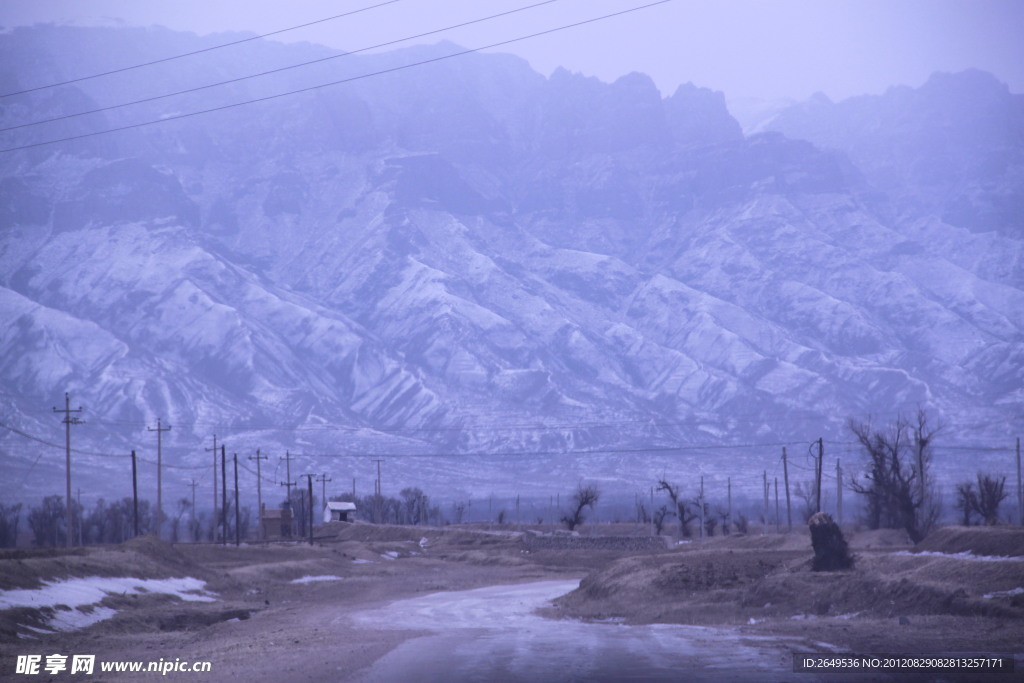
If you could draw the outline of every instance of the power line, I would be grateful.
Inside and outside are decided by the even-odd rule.
[[[87,133],[41,142],[0,149],[0,153],[12,152],[109,134],[226,110],[242,106],[269,101],[292,95],[315,91],[324,88],[396,72],[498,47],[620,16],[667,3],[673,0],[658,0],[651,3],[529,34],[445,55],[322,84],[298,89],[188,113],[171,115],[158,119],[145,121],[104,130]]]
[[[38,125],[60,121],[87,115],[160,100],[262,77],[290,70],[325,62],[368,51],[381,48],[494,19],[553,3],[562,0],[545,0],[541,2],[485,17],[414,35],[346,52],[235,78],[173,92],[71,114],[0,128],[0,133]]]
[[[295,26],[277,30],[263,34],[193,51],[154,60],[147,62],[119,68],[99,73],[50,84],[25,89],[4,94],[0,94],[0,98],[5,98],[76,83],[125,72],[216,50],[258,40],[283,33],[307,27],[356,14],[381,7],[401,1],[402,0],[389,0],[385,2]]]
[[[544,451],[524,451],[405,453],[394,452],[373,454],[389,457],[449,457],[466,458],[484,456],[488,457],[543,456],[554,455],[625,454],[696,451],[767,448],[804,445],[809,444],[804,439],[795,441],[686,444],[679,445],[624,448],[613,448],[582,450]],[[1011,447],[996,447],[946,446],[936,445],[935,449],[996,452],[1010,452],[1015,450]],[[0,422],[0,426],[24,437],[54,448],[63,448],[63,446],[40,438],[4,423]],[[304,453],[302,457],[358,457],[367,453]],[[119,454],[101,453],[79,449],[72,449],[73,453],[106,457],[130,457],[130,454]],[[195,470],[208,469],[209,465],[183,465],[163,464],[164,467]],[[858,446],[859,442],[851,442],[828,440],[828,444],[850,446]],[[802,467],[790,458],[790,465],[810,472],[814,469]],[[139,457],[140,461],[151,464],[156,462]]]
[[[0,427],[8,430],[30,440],[55,448],[64,448],[64,446],[46,440],[4,423],[0,422]],[[131,458],[130,453],[104,453],[93,451],[73,448],[70,453],[100,457],[119,458]],[[209,466],[198,466],[165,464],[164,467],[179,469],[205,469]],[[139,462],[156,465],[156,461],[138,457]]]
[[[305,458],[344,458],[363,457],[370,455],[392,458],[426,457],[443,458],[502,457],[523,457],[575,455],[615,455],[657,453],[685,453],[689,451],[699,451],[778,447],[782,446],[803,445],[806,441],[792,441],[738,444],[708,444],[622,448],[613,448],[582,450],[544,451],[519,451],[408,453],[387,452],[359,453],[302,453]]]

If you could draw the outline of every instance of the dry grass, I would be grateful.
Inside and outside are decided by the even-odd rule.
[[[235,624],[220,624],[233,618],[262,623],[261,612],[269,614],[268,624],[293,613],[297,606],[357,606],[428,592],[465,589],[508,582],[586,575],[579,589],[559,600],[552,616],[592,619],[620,618],[633,623],[678,623],[740,626],[755,633],[805,636],[851,648],[882,647],[895,651],[945,651],[960,643],[986,644],[979,649],[1017,651],[1024,640],[1024,596],[1014,589],[1024,588],[1024,560],[984,561],[954,554],[1022,556],[1024,531],[1017,529],[950,528],[937,531],[914,550],[901,532],[888,530],[854,533],[849,539],[858,561],[852,571],[823,573],[810,572],[810,537],[802,527],[790,534],[731,535],[674,545],[665,551],[636,553],[589,549],[531,551],[511,529],[442,528],[328,524],[318,533],[318,544],[188,545],[172,546],[147,536],[116,547],[63,550],[13,550],[0,555],[0,588],[32,588],[44,580],[76,576],[197,577],[222,597],[217,603],[182,603],[175,597],[155,595],[110,596],[103,604],[119,611],[116,617],[86,629],[82,636],[116,648],[129,647],[136,637],[164,643],[169,634],[222,633],[225,649]],[[22,608],[0,612],[0,640],[15,645],[19,625],[40,626],[46,615]],[[293,579],[319,575],[340,576],[343,580],[314,584],[292,584]],[[646,530],[625,525],[614,530],[619,535]]]
[[[939,528],[931,533],[916,546],[915,550],[938,552],[952,554],[968,552],[978,556],[1000,556],[1019,557],[1024,556],[1024,527],[966,527],[956,526]]]
[[[895,623],[900,629],[880,641],[895,651],[922,651],[923,643],[946,643],[938,651],[959,649],[957,632],[930,633],[928,624],[970,622],[976,633],[988,633],[987,647],[1018,651],[1024,641],[1024,596],[1017,591],[1024,586],[1024,560],[986,561],[953,554],[968,549],[979,555],[998,547],[1008,556],[1024,533],[1016,529],[950,529],[936,535],[925,554],[911,554],[898,532],[867,532],[864,537],[853,536],[851,545],[858,549],[855,569],[839,572],[813,572],[810,568],[811,548],[806,534],[724,537],[678,546],[673,551],[659,555],[618,559],[584,579],[579,589],[558,600],[554,615],[597,620],[620,619],[630,623],[675,623],[709,625],[745,625],[760,633],[810,634],[830,623],[831,642],[848,645],[872,642],[871,628]]]

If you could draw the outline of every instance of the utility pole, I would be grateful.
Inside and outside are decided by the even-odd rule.
[[[195,491],[198,483],[194,478],[189,485],[192,489],[192,507],[191,512],[192,522],[190,531],[190,535],[197,528],[196,507],[196,498]],[[196,540],[196,536],[193,536],[193,540]]]
[[[652,537],[656,535],[656,532],[654,518],[654,489],[652,485],[650,488],[650,502],[651,512],[650,516],[651,534]]]
[[[836,468],[837,490],[836,492],[837,522],[841,527],[843,520],[843,509],[842,486],[842,471],[840,461],[837,457]]]
[[[292,458],[289,451],[286,450],[286,456],[283,458],[286,463],[286,481],[278,483],[281,485],[286,487],[286,494],[287,508],[291,511],[292,517],[290,524],[294,525],[295,518],[294,511],[292,508],[291,487],[296,486],[296,482],[291,479],[290,468],[290,462]],[[288,534],[290,538],[294,527],[294,526],[288,529]]]
[[[218,511],[218,485],[217,462],[217,456],[218,452],[217,445],[217,437],[215,433],[213,436],[213,448],[204,448],[205,452],[210,452],[212,449],[213,457],[213,513],[215,519]]]
[[[778,478],[776,475],[774,479],[775,507],[775,512],[776,530],[777,534],[781,532],[780,508],[779,501],[779,495]]]
[[[788,473],[788,465],[786,448],[783,446],[782,453],[782,457],[784,469],[784,478],[785,492],[787,511],[787,528],[790,533],[792,530],[791,502]]]
[[[163,533],[164,512],[162,505],[162,433],[171,429],[171,425],[164,427],[161,426],[161,418],[158,417],[158,423],[155,429],[147,426],[148,431],[157,433],[157,536],[159,538],[163,538]]]
[[[314,543],[313,528],[313,506],[312,502],[313,494],[313,478],[317,475],[311,474],[300,475],[307,477],[307,496],[309,500],[308,509],[308,529],[309,543],[312,547]],[[307,511],[303,511],[304,515]]]
[[[65,407],[62,411],[53,406],[53,412],[64,414],[63,422],[66,428],[66,543],[66,547],[72,547],[72,527],[73,521],[71,492],[72,494],[71,479],[71,444],[70,436],[71,426],[85,423],[72,413],[80,413],[84,409],[80,406],[76,409],[71,409],[69,393],[65,392]]]
[[[221,447],[221,484],[222,488],[221,505],[221,515],[222,545],[227,545],[227,513],[226,482],[226,447],[222,442]]]
[[[731,481],[731,477],[727,477],[727,518],[726,524],[728,525],[732,523],[732,504]]]
[[[238,476],[238,464],[237,453],[233,453],[234,469],[234,481],[235,515],[235,533],[236,547],[240,545],[240,516],[239,499]]]
[[[1017,482],[1018,504],[1018,510],[1019,524],[1024,526],[1024,488],[1022,488],[1021,444],[1020,437],[1016,437],[1016,460]]]
[[[255,456],[248,456],[248,460],[255,460],[257,467],[258,506],[258,536],[262,541],[263,525],[262,518],[263,520],[262,488],[261,484],[262,480],[261,473],[261,460],[268,459],[268,456],[260,454],[260,449],[257,449]]]
[[[926,494],[926,487],[924,466],[922,433],[920,429],[916,429],[915,434],[918,478],[919,498],[921,502],[922,509],[924,509]]]
[[[133,449],[131,453],[132,465],[132,479],[133,501],[133,523],[134,537],[139,536],[138,494],[137,496],[137,472],[136,453]]]
[[[326,491],[326,483],[334,480],[327,477],[326,473],[321,473],[317,478],[318,482],[322,483],[322,504],[326,507],[327,502]]]
[[[768,523],[769,505],[769,489],[766,469],[763,472],[763,516],[762,535],[765,535]]]
[[[818,438],[818,455],[816,471],[816,486],[815,511],[816,513],[821,511],[821,486],[823,463],[823,438]]]
[[[290,462],[292,458],[289,451],[286,450],[286,456],[283,458],[286,463],[286,481],[278,483],[281,485],[286,487],[287,491],[286,499],[290,502],[291,500],[291,487],[296,486],[296,482],[291,479],[290,468]]]
[[[699,503],[700,509],[700,522],[701,526],[700,533],[700,539],[703,540],[705,533],[705,515],[704,492],[704,478],[702,474],[700,481]]]
[[[376,523],[381,523],[382,510],[381,509],[382,488],[381,473],[381,459],[376,459],[374,460],[377,464],[377,478],[375,484],[375,507],[374,518]]]
[[[83,546],[83,526],[81,517],[83,512],[83,509],[81,503],[81,489],[77,487],[77,501],[79,513],[78,528],[78,544]]]

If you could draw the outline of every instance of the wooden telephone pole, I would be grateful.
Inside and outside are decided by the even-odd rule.
[[[268,456],[260,454],[260,449],[257,449],[255,456],[248,456],[248,460],[255,460],[257,467],[258,508],[258,536],[262,541],[263,533],[263,515],[262,492],[261,461],[268,459]]]
[[[71,474],[71,444],[70,437],[72,425],[84,424],[85,423],[72,413],[80,413],[84,409],[80,406],[76,409],[71,409],[69,393],[65,392],[65,406],[63,410],[53,407],[54,413],[63,413],[65,417],[62,421],[66,428],[66,530],[66,547],[70,548],[73,544],[72,535],[73,522]]]
[[[218,475],[217,471],[218,467],[217,460],[218,453],[217,442],[217,437],[215,433],[213,436],[213,448],[204,448],[205,452],[213,452],[213,513],[215,520],[218,513]]]
[[[161,426],[161,418],[158,417],[157,427],[155,429],[147,426],[148,431],[157,433],[157,535],[158,539],[163,537],[163,531],[164,513],[162,503],[162,432],[170,431],[171,425],[164,427]]]
[[[292,487],[298,484],[291,479],[290,468],[291,459],[290,452],[286,450],[286,456],[283,458],[286,463],[286,481],[280,482],[280,485],[285,486],[287,491],[286,495],[287,507],[291,512],[292,516],[292,521],[288,524],[294,525],[295,517],[295,512],[292,508],[292,500],[291,491]],[[289,525],[288,532],[289,538],[294,531],[294,526]]]

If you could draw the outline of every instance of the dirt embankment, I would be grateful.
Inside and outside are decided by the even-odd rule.
[[[558,600],[555,615],[598,620],[617,619],[631,623],[744,624],[753,632],[794,635],[809,635],[844,646],[890,649],[897,652],[967,650],[1020,651],[1024,638],[1024,529],[941,529],[918,548],[910,549],[898,533],[870,532],[850,540],[857,556],[854,570],[831,573],[810,571],[810,540],[802,533],[778,536],[736,536],[677,546],[673,551],[653,556],[621,558],[585,578],[577,590]]]
[[[548,616],[633,622],[739,626],[752,634],[806,638],[861,652],[1020,652],[1024,641],[1024,529],[939,529],[915,550],[898,531],[866,532],[849,537],[857,564],[851,572],[819,573],[810,571],[811,546],[805,529],[793,533],[718,537],[679,544],[643,539],[637,531],[623,528],[602,541],[596,524],[586,535],[533,544],[527,536],[551,540],[550,530],[397,527],[338,523],[320,528],[314,547],[301,543],[244,546],[170,545],[148,537],[110,548],[12,551],[0,554],[0,590],[30,589],[72,577],[131,577],[154,580],[185,576],[200,580],[213,601],[201,602],[152,590],[111,594],[80,611],[107,610],[111,616],[80,631],[47,634],[46,628],[60,607],[0,609],[0,658],[20,653],[29,641],[48,651],[89,651],[114,659],[180,656],[214,662],[223,678],[243,677],[252,682],[285,678],[317,680],[328,662],[348,671],[366,665],[415,633],[365,631],[345,625],[346,612],[421,594],[537,580],[583,578],[579,589],[561,598]]]

